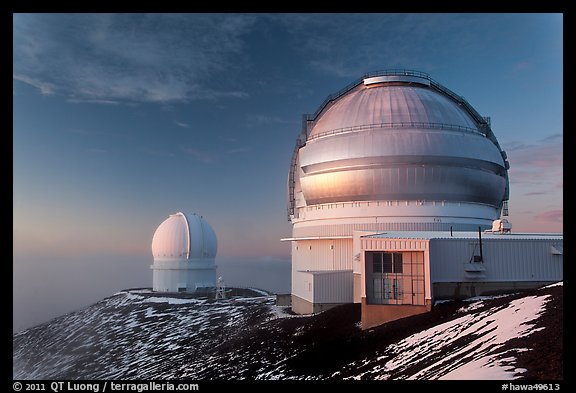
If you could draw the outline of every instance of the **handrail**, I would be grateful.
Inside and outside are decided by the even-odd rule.
[[[309,132],[307,123],[311,121],[315,121],[318,116],[332,101],[336,100],[362,83],[364,79],[373,77],[397,75],[402,76],[414,76],[427,79],[432,87],[463,106],[466,111],[480,124],[484,126],[488,125],[487,120],[478,113],[463,97],[458,95],[452,91],[431,78],[429,74],[420,71],[405,69],[391,69],[385,70],[369,72],[365,74],[360,78],[349,84],[335,93],[328,95],[327,97],[313,114],[307,114],[303,115],[303,131]]]
[[[364,79],[379,76],[401,75],[408,76],[416,76],[430,80],[429,74],[423,72],[405,69],[388,69],[390,70],[377,71],[366,73],[360,78],[354,81],[335,93],[328,95],[327,97],[313,114],[304,114],[304,122],[309,121],[314,121],[317,117],[325,108],[329,103],[339,98],[357,86],[363,83]]]
[[[287,209],[288,221],[291,221],[291,216],[294,215],[296,202],[295,199],[295,193],[294,191],[296,183],[296,173],[297,169],[296,166],[298,158],[298,153],[300,148],[305,145],[306,141],[306,135],[301,134],[297,137],[291,160],[288,178],[288,204]]]
[[[311,141],[325,136],[336,135],[353,132],[378,128],[414,128],[437,129],[468,132],[478,134],[484,136],[484,134],[477,129],[458,125],[454,125],[442,123],[414,122],[398,122],[394,123],[378,123],[346,127],[323,132],[309,136],[307,141]]]

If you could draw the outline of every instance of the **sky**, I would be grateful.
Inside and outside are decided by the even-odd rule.
[[[514,231],[563,232],[563,18],[562,14],[367,14],[13,14],[13,266],[26,272],[14,277],[14,286],[32,285],[40,274],[30,263],[61,272],[83,266],[81,260],[141,258],[144,270],[152,260],[150,246],[154,230],[170,214],[181,210],[204,215],[219,237],[218,257],[267,261],[289,259],[290,245],[278,240],[292,233],[286,214],[286,180],[291,155],[304,113],[313,113],[326,97],[371,71],[400,68],[422,71],[464,98],[483,116],[490,116],[493,132],[510,159],[510,217]]]

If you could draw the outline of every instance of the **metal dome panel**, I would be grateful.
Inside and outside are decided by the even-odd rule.
[[[157,229],[154,234],[152,242],[152,251],[154,258],[167,259],[192,259],[215,258],[217,250],[217,241],[216,236],[212,228],[204,218],[195,214],[186,214],[180,212],[170,215]]]
[[[436,125],[444,125],[477,131],[478,127],[470,115],[460,108],[456,103],[445,96],[427,87],[412,85],[376,85],[372,87],[368,87],[353,91],[341,97],[325,110],[316,121],[309,135],[310,138],[348,128],[358,128],[364,126],[385,124],[398,125],[413,123]]]

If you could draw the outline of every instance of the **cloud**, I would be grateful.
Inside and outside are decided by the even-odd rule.
[[[272,263],[278,263],[283,264],[290,263],[290,258],[284,257],[278,257],[267,255],[261,257],[257,259],[257,262]]]
[[[198,99],[247,98],[247,93],[237,89],[217,90],[209,84],[212,78],[232,77],[229,70],[241,67],[245,46],[244,37],[252,28],[255,22],[255,16],[239,14],[13,14],[13,57],[14,79],[31,85],[39,89],[42,94],[60,93],[77,102],[110,103],[120,101],[168,103]]]
[[[543,212],[535,216],[535,220],[541,222],[547,222],[562,223],[563,221],[563,210],[559,209],[555,209],[557,210],[552,210]]]
[[[175,119],[174,123],[178,126],[184,128],[189,128],[190,126],[189,124],[182,122],[176,121]]]
[[[36,88],[40,91],[42,95],[49,95],[53,94],[56,88],[54,84],[46,82],[41,81],[25,75],[13,74],[13,79],[18,80]]]
[[[123,132],[110,131],[90,130],[83,128],[70,128],[63,131],[74,134],[90,136],[99,136],[119,138],[128,138],[130,139],[134,137],[131,134]]]
[[[278,21],[284,24],[299,49],[304,54],[311,68],[323,73],[345,78],[357,78],[368,71],[375,71],[384,68],[413,68],[423,70],[433,69],[430,58],[431,47],[436,55],[444,57],[459,56],[463,53],[477,53],[483,50],[484,40],[478,40],[478,26],[486,26],[489,22],[485,16],[474,14],[370,14],[362,13],[356,14],[345,13],[341,14],[282,14],[276,17]],[[458,48],[455,54],[453,48]]]
[[[132,103],[128,103],[115,100],[103,99],[85,99],[73,98],[69,98],[65,100],[67,101],[66,102],[77,104],[95,104],[110,105],[114,105],[127,104],[133,106],[137,104]]]
[[[533,66],[532,62],[528,61],[521,61],[513,65],[513,71],[516,73],[528,70],[530,70]]]
[[[294,121],[290,121],[277,116],[261,114],[251,114],[247,116],[247,122],[249,126],[260,126],[264,125],[283,124],[299,124]]]
[[[237,148],[228,149],[226,152],[228,154],[233,154],[246,153],[252,150],[248,147],[239,147]]]
[[[87,152],[95,154],[107,154],[108,152],[108,150],[99,148],[91,148],[87,149]]]
[[[219,140],[227,143],[235,143],[239,140],[238,139],[234,137],[224,136],[220,135],[218,138]]]
[[[214,164],[221,161],[222,157],[226,155],[232,155],[248,153],[252,150],[249,146],[229,147],[221,146],[216,148],[210,149],[200,149],[188,147],[182,147],[181,150],[184,153],[194,158],[198,161],[205,164]]]
[[[563,143],[562,134],[554,134],[540,140],[535,143],[528,143],[513,141],[503,144],[504,147],[507,152],[510,165],[509,175],[511,184],[525,184],[531,186],[532,191],[523,195],[536,195],[542,193],[547,193],[562,188],[563,166]],[[543,188],[534,190],[534,186]]]
[[[182,148],[182,151],[187,154],[195,158],[196,160],[205,164],[212,164],[216,162],[217,160],[217,155],[213,152],[206,150],[201,150],[193,148]]]
[[[147,155],[159,157],[175,157],[175,154],[172,152],[167,150],[150,148],[143,148],[142,147],[141,152]]]
[[[541,143],[547,143],[562,142],[563,140],[563,134],[559,133],[558,134],[554,134],[546,137],[540,140]]]
[[[562,166],[563,162],[563,158],[562,141],[555,137],[553,138],[547,137],[535,144],[521,144],[512,142],[512,145],[516,147],[510,149],[506,148],[505,150],[510,153],[509,156],[509,160],[512,168],[515,166],[523,167],[542,168],[558,168]]]

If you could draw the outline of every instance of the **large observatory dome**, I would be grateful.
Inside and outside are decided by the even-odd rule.
[[[410,71],[392,71],[364,77],[361,81],[328,98],[314,115],[306,117],[305,126],[293,158],[289,182],[291,214],[297,205],[313,205],[357,201],[401,200],[424,201],[446,201],[484,204],[500,209],[504,200],[508,199],[508,184],[506,155],[500,148],[487,120],[479,115],[464,99],[430,79],[426,74]]]
[[[215,258],[217,251],[217,241],[216,236],[212,228],[204,218],[194,213],[190,214],[179,212],[169,216],[155,231],[152,242],[152,252],[155,259],[198,259]]]

